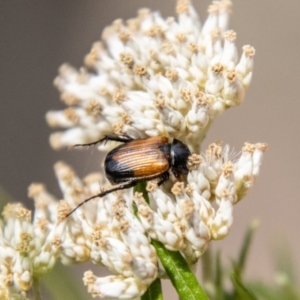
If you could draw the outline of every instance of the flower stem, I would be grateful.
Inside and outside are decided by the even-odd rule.
[[[213,259],[211,250],[208,246],[208,248],[204,253],[201,258],[202,272],[203,282],[205,283],[209,282],[213,282],[213,275],[212,271],[213,269],[212,267],[213,263]]]
[[[42,298],[40,290],[39,278],[35,276],[33,276],[33,286],[34,300],[42,300]]]
[[[141,300],[163,300],[163,296],[161,282],[160,278],[156,278],[151,284],[148,288],[147,290],[141,298]],[[144,198],[149,205],[149,199],[148,194],[146,188],[146,182],[140,182],[134,187],[134,191],[137,192],[142,193]],[[138,217],[136,208],[135,210],[134,208],[136,216]]]
[[[142,193],[144,198],[149,205],[149,198],[148,193],[146,189],[146,182],[138,182],[136,186],[134,187],[134,191],[137,192]]]

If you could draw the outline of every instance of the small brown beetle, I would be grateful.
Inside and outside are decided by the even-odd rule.
[[[163,136],[145,138],[135,140],[127,136],[122,137],[106,135],[103,138],[95,142],[87,144],[78,144],[74,146],[90,146],[101,142],[114,141],[124,143],[110,151],[107,155],[104,163],[106,176],[112,185],[119,184],[117,187],[104,191],[85,200],[72,210],[67,216],[73,213],[79,207],[90,200],[98,197],[102,197],[114,191],[125,189],[135,186],[139,182],[159,178],[158,186],[169,179],[169,172],[170,170],[179,181],[183,175],[187,175],[189,171],[187,167],[187,161],[191,153],[188,147],[184,143],[174,138],[172,143],[169,143],[168,138]]]

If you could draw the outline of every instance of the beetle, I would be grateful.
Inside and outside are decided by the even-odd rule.
[[[155,179],[159,179],[158,185],[162,184],[169,178],[171,170],[177,180],[182,180],[182,176],[187,175],[189,171],[187,165],[188,157],[192,154],[186,144],[174,138],[171,144],[166,136],[149,137],[142,139],[134,139],[128,136],[116,136],[106,135],[98,141],[86,144],[75,144],[72,148],[79,146],[88,146],[95,145],[102,142],[112,141],[121,142],[122,144],[111,150],[106,156],[104,164],[106,177],[112,185],[118,185],[117,187],[104,191],[85,200],[72,210],[67,216],[73,213],[79,207],[92,199],[99,197],[103,197],[112,192],[133,187],[139,182]]]

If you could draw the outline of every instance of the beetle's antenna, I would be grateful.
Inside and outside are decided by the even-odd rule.
[[[99,197],[99,198],[103,197],[112,192],[120,190],[129,188],[135,186],[137,182],[134,180],[132,180],[128,182],[120,185],[116,187],[109,190],[104,191],[98,194],[86,199],[75,207],[72,211],[67,214],[66,217],[68,217],[80,207],[84,204],[91,200],[96,198]]]
[[[72,211],[67,214],[66,217],[68,217],[80,207],[85,203],[86,203],[91,200],[98,197],[101,197],[101,193],[99,194],[98,194],[86,199],[75,207]]]
[[[108,141],[112,141],[121,142],[125,143],[134,140],[131,137],[127,136],[119,137],[108,135],[104,135],[103,138],[100,139],[94,142],[82,144],[76,144],[70,147],[69,146],[69,150],[71,150],[76,147],[81,147],[79,146],[86,147],[93,146],[97,144],[102,142],[106,143]]]
[[[107,136],[104,136],[104,137],[99,140],[98,140],[94,142],[82,144],[76,144],[74,145],[69,147],[69,150],[73,150],[76,147],[81,147],[79,146],[86,147],[93,146],[104,141],[107,141]]]

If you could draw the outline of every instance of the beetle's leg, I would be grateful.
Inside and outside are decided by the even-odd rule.
[[[161,179],[158,183],[157,185],[159,186],[169,179],[169,172],[166,172],[161,175]]]
[[[82,144],[76,144],[70,147],[70,149],[73,149],[74,147],[83,146],[92,146],[102,142],[106,143],[108,141],[114,141],[121,142],[125,143],[134,140],[131,137],[127,136],[121,137],[108,135],[104,135],[104,137],[94,142]]]
[[[65,216],[67,217],[69,216],[81,206],[91,200],[98,197],[100,198],[103,197],[108,194],[112,192],[120,190],[129,188],[134,186],[138,183],[134,180],[131,180],[131,181],[124,183],[114,188],[107,190],[104,191],[98,194],[86,199],[78,205],[69,213]]]

